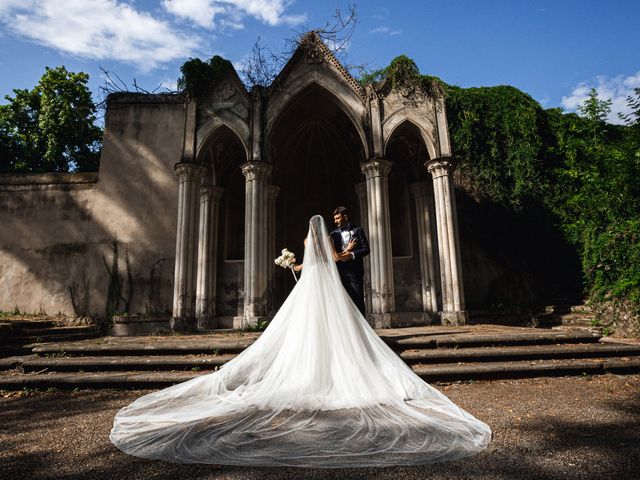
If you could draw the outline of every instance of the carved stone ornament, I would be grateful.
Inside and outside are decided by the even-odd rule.
[[[224,81],[215,89],[214,93],[214,97],[217,102],[224,102],[228,100],[236,94],[235,90],[232,85],[228,81]]]
[[[308,64],[319,64],[323,63],[324,59],[323,53],[319,48],[315,46],[311,46],[306,49],[305,58],[305,62]]]

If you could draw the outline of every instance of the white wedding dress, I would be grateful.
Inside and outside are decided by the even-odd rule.
[[[491,430],[488,426],[451,402],[448,398],[417,376],[373,331],[341,285],[326,228],[320,215],[311,219],[305,250],[303,272],[300,280],[262,335],[249,347],[219,370],[141,397],[117,413],[109,439],[120,449],[131,455],[174,462],[262,466],[339,467],[405,465],[445,461],[472,455],[484,449],[491,440]]]

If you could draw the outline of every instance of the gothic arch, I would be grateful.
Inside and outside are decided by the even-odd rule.
[[[410,110],[406,109],[402,109],[395,112],[384,120],[382,126],[383,135],[384,153],[386,157],[388,143],[397,128],[405,123],[409,123],[416,127],[420,134],[420,136],[426,147],[430,158],[436,158],[438,150],[436,144],[433,134],[428,131],[425,127],[425,123],[432,125],[430,121]]]
[[[367,117],[367,110],[362,99],[353,90],[350,85],[328,73],[314,69],[305,71],[289,80],[285,88],[278,91],[270,100],[266,110],[267,125],[266,132],[266,138],[270,137],[272,130],[287,107],[298,95],[313,85],[317,86],[325,90],[327,95],[332,98],[350,120],[360,138],[366,159],[370,156],[370,150],[368,138],[363,127]]]
[[[245,159],[249,159],[250,131],[249,126],[242,120],[233,114],[226,112],[220,112],[220,113],[207,119],[203,124],[198,127],[196,134],[196,158],[200,158],[204,148],[208,145],[210,140],[216,135],[219,128],[225,127],[235,134],[242,145],[245,153]]]

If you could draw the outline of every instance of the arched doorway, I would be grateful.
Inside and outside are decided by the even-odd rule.
[[[337,205],[346,205],[350,209],[352,222],[361,224],[361,218],[355,185],[363,181],[359,163],[365,160],[365,151],[359,136],[352,122],[343,110],[338,99],[331,93],[319,85],[312,84],[296,95],[274,121],[266,140],[266,151],[273,166],[271,183],[280,188],[276,209],[276,251],[272,254],[277,255],[281,248],[286,247],[295,252],[302,261],[303,240],[307,232],[309,218],[315,214],[320,214],[325,218],[329,231],[333,229],[332,212]],[[272,309],[277,309],[293,285],[292,275],[279,269],[275,272]]]
[[[207,318],[199,319],[199,324],[208,323],[212,326],[232,326],[233,318],[242,313],[242,298],[236,294],[243,289],[244,232],[245,226],[245,180],[240,167],[247,159],[247,154],[244,146],[236,133],[226,125],[221,125],[209,135],[199,152],[198,161],[207,167],[207,171],[202,180],[202,191],[211,186],[213,190],[211,212],[209,221],[203,220],[203,197],[201,197],[201,221],[200,235],[211,235],[210,245],[211,255],[203,268],[208,270],[208,275],[213,283],[206,286],[199,285],[199,290],[209,289],[208,298],[208,307],[202,315]],[[203,249],[203,241],[201,237],[199,252]]]
[[[404,312],[426,312],[433,316],[437,313],[438,280],[435,234],[433,191],[431,179],[424,165],[429,159],[428,150],[420,131],[416,125],[409,120],[405,120],[395,128],[387,142],[385,156],[393,165],[388,178],[389,196],[389,208],[392,227],[391,234],[394,276],[394,287],[396,310]],[[415,287],[422,285],[421,289]]]

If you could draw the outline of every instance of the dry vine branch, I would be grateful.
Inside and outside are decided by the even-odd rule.
[[[355,4],[349,3],[346,15],[337,7],[333,17],[333,21],[329,21],[319,28],[309,28],[305,26],[300,30],[292,30],[295,36],[285,39],[285,46],[280,52],[276,52],[261,44],[261,37],[258,37],[247,60],[243,63],[239,73],[244,83],[250,88],[257,85],[268,86],[272,84],[288,60],[307,37],[308,33],[313,32],[321,39],[338,59],[343,63],[346,57],[346,52],[351,40],[355,28],[358,22],[357,10]],[[346,65],[347,69],[352,70],[354,66]]]

